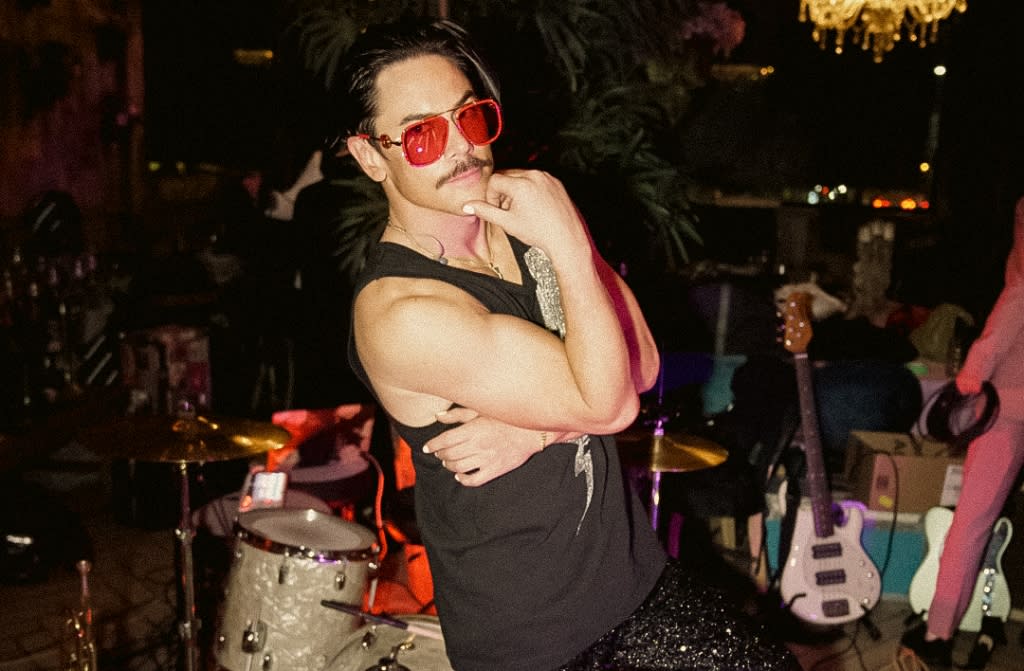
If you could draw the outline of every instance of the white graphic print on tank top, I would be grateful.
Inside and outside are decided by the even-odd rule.
[[[557,332],[560,337],[564,338],[566,328],[556,276],[549,259],[539,248],[531,247],[524,255],[527,267],[537,285],[536,294],[545,325],[548,329]],[[594,472],[592,455],[589,449],[590,436],[584,435],[573,441],[577,446],[574,464],[574,475],[578,477],[582,472],[586,476],[586,498],[582,514],[577,525],[577,536],[590,507],[594,489]]]

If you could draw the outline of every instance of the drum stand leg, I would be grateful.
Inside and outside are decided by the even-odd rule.
[[[179,544],[181,573],[180,578],[182,601],[180,605],[181,619],[178,624],[178,633],[181,641],[183,657],[183,671],[197,671],[198,656],[197,635],[199,623],[195,616],[195,599],[193,575],[193,559],[192,546],[194,531],[191,519],[188,470],[188,462],[178,462],[181,479],[181,518],[175,533]]]

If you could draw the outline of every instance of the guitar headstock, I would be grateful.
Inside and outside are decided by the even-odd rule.
[[[806,292],[797,291],[790,294],[787,298],[782,309],[784,321],[784,334],[783,343],[786,350],[794,354],[805,353],[812,336],[811,317],[811,304],[812,298],[810,294]]]

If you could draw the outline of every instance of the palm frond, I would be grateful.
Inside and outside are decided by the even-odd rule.
[[[361,172],[354,171],[353,176],[331,179],[332,184],[346,195],[338,200],[341,204],[337,213],[330,223],[334,230],[335,249],[333,254],[338,272],[349,281],[353,281],[362,269],[370,251],[383,230],[388,218],[388,206],[381,187]]]

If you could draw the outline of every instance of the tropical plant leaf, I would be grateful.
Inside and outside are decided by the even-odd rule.
[[[349,193],[341,199],[342,204],[336,217],[332,222],[334,228],[337,244],[334,254],[339,272],[350,281],[354,280],[365,264],[369,251],[379,237],[388,219],[388,207],[380,185],[376,183],[360,172],[354,176],[331,180],[334,185]]]
[[[507,41],[505,62],[492,61],[499,75],[524,66],[523,47],[537,45],[545,55],[528,61],[548,70],[522,79],[518,90],[506,91],[502,102],[508,110],[548,111],[549,119],[520,121],[517,136],[510,131],[501,142],[517,142],[503,151],[557,174],[566,182],[595,233],[607,239],[610,248],[633,263],[672,270],[688,259],[687,244],[700,243],[697,219],[686,196],[689,183],[679,166],[678,130],[694,81],[684,75],[695,52],[680,43],[683,22],[697,10],[697,0],[504,0],[478,3],[452,2],[452,18],[495,43]],[[345,51],[366,24],[392,20],[406,14],[433,11],[426,0],[295,0],[296,18],[289,29],[304,66],[327,88],[332,85]],[[357,271],[387,217],[387,206],[379,186],[361,175],[344,182],[351,193],[337,219],[339,268],[349,275]]]

